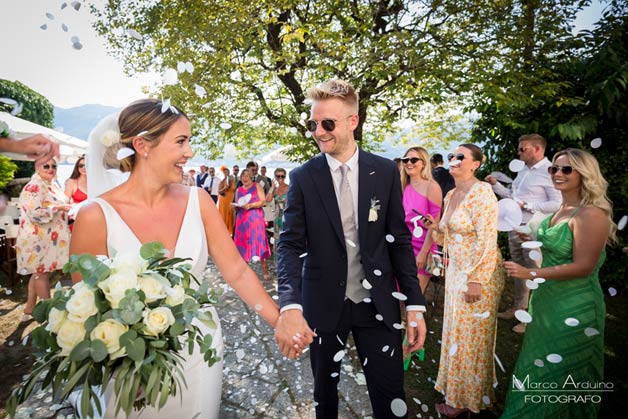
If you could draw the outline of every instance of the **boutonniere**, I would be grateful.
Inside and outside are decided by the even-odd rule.
[[[380,201],[374,197],[372,197],[371,200],[371,205],[369,211],[368,222],[373,222],[377,221],[378,217],[378,211],[379,211],[381,207],[379,203]]]

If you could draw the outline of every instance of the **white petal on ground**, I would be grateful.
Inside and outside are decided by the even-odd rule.
[[[368,357],[365,357],[363,365],[364,368],[367,364],[368,362]]]
[[[514,316],[522,323],[529,323],[532,321],[532,317],[527,311],[523,310],[519,310],[515,311]]]
[[[575,318],[566,318],[564,322],[565,322],[565,324],[571,327],[574,327],[579,325],[579,320]]]
[[[602,139],[598,137],[599,138],[592,139],[590,143],[591,148],[595,149],[599,148],[602,144]]]
[[[245,355],[245,351],[243,349],[239,349],[237,350],[236,351],[236,356],[238,360],[239,361],[243,359]]]
[[[397,417],[402,417],[406,415],[407,413],[407,406],[404,400],[400,399],[401,398],[396,398],[391,401],[391,405],[390,405],[392,413]]]
[[[421,406],[421,410],[425,413],[427,413],[429,410],[429,406],[428,408],[427,404],[422,404]],[[431,377],[430,379],[427,380],[430,381],[431,381]]]
[[[530,280],[526,280],[525,283],[526,287],[532,290],[537,289],[539,285],[537,282]]]
[[[548,354],[546,358],[548,362],[553,363],[558,363],[562,362],[562,356],[558,354]]]
[[[509,164],[509,169],[513,172],[518,172],[522,170],[525,166],[525,162],[524,162],[521,160],[517,159],[513,159]]]

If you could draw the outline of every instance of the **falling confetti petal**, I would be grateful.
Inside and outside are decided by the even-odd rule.
[[[418,326],[417,322],[413,321],[411,323],[410,321],[410,326],[412,327],[416,327]]]
[[[197,84],[195,84],[195,94],[200,97],[202,98],[205,97],[206,93],[206,92],[205,88]]]
[[[193,73],[194,69],[193,64],[190,62],[186,62],[184,66],[186,71],[191,74]]]
[[[183,73],[185,70],[185,63],[183,62],[178,62],[177,65],[177,70],[179,73]]]
[[[127,29],[127,34],[133,38],[140,41],[143,39],[142,37],[136,30],[132,29]]]
[[[429,410],[429,406],[428,408],[427,404],[422,404],[421,409],[424,413],[427,413]],[[430,378],[427,380],[431,382],[431,378]]]
[[[487,404],[487,406],[491,404],[490,398],[486,395],[482,397],[482,401],[486,406]]]
[[[300,256],[299,254],[299,258],[304,258],[309,254],[306,252],[304,254],[303,252]]]
[[[389,349],[389,345],[386,345],[382,347],[382,352],[387,352]]]
[[[5,289],[5,293],[6,295],[10,295],[14,292],[13,291],[9,289]]]
[[[344,347],[344,342],[342,341],[338,335],[336,335],[337,341],[341,344],[339,345],[343,345]]]
[[[450,347],[449,352],[449,356],[452,356],[457,352],[458,348],[457,344],[455,343]]]
[[[72,36],[71,38],[71,42],[74,43],[79,43],[80,41],[79,37],[75,36]]]
[[[620,220],[617,225],[617,229],[620,231],[624,229],[626,226],[628,222],[628,215],[624,215]]]
[[[546,358],[548,362],[553,363],[560,363],[562,360],[563,359],[561,355],[557,354],[548,354]]]
[[[531,289],[532,290],[537,289],[539,285],[537,282],[530,280],[526,280],[525,284],[527,288]]]
[[[578,319],[574,318],[568,318],[564,321],[566,325],[573,327],[578,326],[580,322],[579,321]]]
[[[516,388],[521,391],[525,390],[525,388],[522,382],[517,378],[513,375],[513,381]]]
[[[513,172],[518,172],[522,170],[524,168],[525,164],[522,160],[514,159],[509,163],[509,169]]]
[[[519,310],[515,311],[514,316],[522,323],[529,323],[533,320],[531,316],[527,311],[523,310]]]
[[[164,72],[162,76],[162,80],[165,85],[173,85],[177,84],[178,80],[178,76],[176,70],[175,70],[171,68],[167,68]],[[163,113],[163,109],[162,107],[162,111]]]
[[[535,261],[540,261],[542,258],[542,253],[536,250],[533,250],[529,252],[529,258]]]
[[[243,359],[245,355],[245,351],[242,349],[238,349],[236,352],[236,356],[238,360],[239,361]]]
[[[460,243],[464,240],[463,239],[462,235],[458,234],[457,234],[455,235],[454,236],[454,240],[459,243]]]
[[[584,332],[586,336],[591,337],[595,336],[600,334],[600,333],[597,329],[590,327],[586,328],[585,328]]]
[[[68,32],[68,28],[67,25],[63,24],[61,26],[63,31],[66,32]]]
[[[387,242],[392,243],[396,240],[395,239],[393,235],[389,234],[387,234],[385,238]]]
[[[421,401],[419,399],[415,398],[413,398],[413,400],[416,404],[421,405]]]
[[[505,369],[504,369],[503,365],[500,360],[496,353],[494,353],[494,358],[500,368],[504,374],[505,373],[506,373]]]
[[[398,398],[391,400],[391,404],[390,407],[393,414],[397,417],[404,417],[407,413],[407,407],[405,401],[399,398]]]
[[[333,372],[331,375],[332,378],[335,378],[339,376],[339,373],[337,372]]]
[[[367,279],[363,279],[362,284],[363,287],[368,290],[372,289],[372,285],[370,283]]]
[[[67,3],[65,2],[63,2],[60,8],[61,8],[61,10],[65,9],[67,7]]]
[[[420,226],[416,226],[413,231],[413,236],[417,238],[418,238],[422,237],[423,233],[423,229]]]
[[[126,158],[135,154],[134,150],[128,147],[124,147],[120,149],[119,149],[116,157],[118,161],[122,160]]]
[[[340,350],[335,354],[333,358],[334,362],[340,362],[343,358],[345,356],[345,352],[344,350]]]
[[[617,295],[617,290],[613,287],[609,287],[608,290],[610,296],[613,297]]]
[[[228,122],[222,122],[218,125],[224,130],[227,130],[231,128],[233,126]]]
[[[598,138],[593,139],[590,144],[591,148],[595,149],[599,148],[602,144],[602,139],[598,137]]]
[[[161,113],[165,113],[170,107],[170,99],[167,99],[162,102]]]
[[[256,311],[261,311],[262,309],[262,305],[260,304],[256,304],[254,308],[255,308]]]
[[[400,301],[405,301],[407,300],[407,296],[405,294],[398,292],[394,292],[393,291],[392,296]]]
[[[22,112],[23,108],[23,105],[20,103],[19,103],[11,110],[10,114],[14,116],[18,115]]]
[[[352,241],[348,239],[346,239],[346,243],[350,246],[355,248],[356,246],[356,244]]]
[[[71,5],[77,12],[80,9],[81,5],[81,3],[77,1],[73,1],[71,4]]]
[[[449,163],[450,167],[456,167],[460,165],[461,163],[461,161],[460,160],[456,160],[454,161],[453,161]]]
[[[375,317],[378,321],[383,321],[383,316],[380,314],[376,314]]]
[[[403,326],[399,323],[395,323],[393,324],[393,328],[394,328],[398,330],[404,329],[403,328]]]
[[[473,316],[477,318],[484,319],[488,318],[490,316],[490,312],[488,311],[486,311],[482,313],[474,313]]]
[[[48,12],[45,14],[48,19],[53,20],[55,19],[55,16],[51,13]]]
[[[544,361],[540,359],[536,359],[534,362],[534,364],[538,367],[544,367]]]
[[[525,241],[527,242],[523,242],[521,245],[522,248],[530,249],[534,249],[542,247],[543,243],[539,241]]]
[[[542,283],[546,282],[546,279],[544,278],[535,278],[534,281],[535,282],[538,284],[542,284]]]
[[[19,103],[15,100],[10,98],[0,98],[0,102],[9,105],[14,106],[18,104]]]
[[[367,365],[368,361],[368,359],[369,358],[365,357],[363,365],[363,367]]]
[[[378,269],[376,269],[373,271],[374,275],[379,276],[383,275],[382,274],[382,272]]]
[[[365,303],[371,303],[372,300],[370,299],[372,298],[366,297],[362,300]]]

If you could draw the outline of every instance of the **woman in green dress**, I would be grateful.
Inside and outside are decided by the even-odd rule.
[[[541,269],[529,269],[512,262],[504,262],[509,275],[523,281],[534,290],[529,307],[530,320],[509,388],[505,411],[501,418],[596,418],[605,385],[603,381],[605,302],[598,278],[599,269],[605,258],[605,245],[615,240],[616,227],[612,220],[612,206],[606,195],[607,183],[600,171],[598,162],[590,153],[576,149],[567,149],[557,153],[549,170],[554,185],[562,194],[563,202],[560,210],[542,222],[536,234],[536,240],[541,243],[543,261]]]
[[[289,185],[285,183],[287,171],[282,168],[277,168],[274,172],[273,186],[266,196],[266,201],[270,202],[274,200],[275,216],[273,226],[274,227],[273,240],[274,248],[276,248],[283,223],[283,214],[285,207]]]

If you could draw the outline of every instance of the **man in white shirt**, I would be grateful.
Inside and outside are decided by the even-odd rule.
[[[216,203],[218,199],[220,179],[215,175],[215,168],[210,166],[209,170],[209,174],[205,180],[203,187],[211,196],[215,203]]]
[[[562,202],[561,194],[554,187],[547,169],[552,164],[545,156],[546,140],[539,134],[529,134],[519,137],[518,154],[520,159],[525,163],[525,167],[518,173],[512,185],[512,189],[508,189],[501,184],[492,176],[487,176],[485,180],[491,184],[495,193],[502,197],[512,198],[521,206],[523,215],[522,225],[526,224],[537,211],[549,215],[558,210]],[[540,263],[529,258],[529,250],[522,248],[522,242],[514,231],[510,231],[509,236],[509,245],[511,260],[529,268],[539,267]],[[515,280],[515,295],[512,308],[505,312],[497,314],[500,319],[512,319],[516,310],[527,310],[530,291],[522,280]],[[512,330],[518,333],[525,333],[525,324],[519,323]]]

